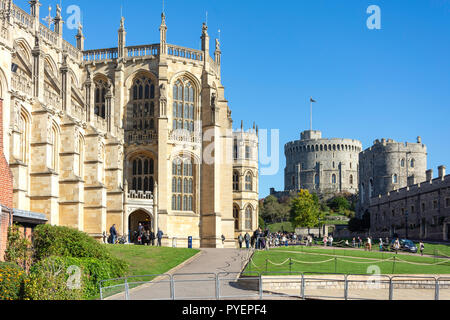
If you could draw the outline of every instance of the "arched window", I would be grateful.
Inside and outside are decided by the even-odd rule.
[[[194,178],[193,165],[191,159],[184,159],[176,158],[172,163],[172,187],[173,199],[177,199],[172,201],[172,210],[181,211],[194,211]]]
[[[30,132],[28,118],[22,113],[20,116],[19,122],[20,140],[19,155],[20,159],[23,163],[28,164],[28,160],[29,140],[29,134]]]
[[[413,168],[415,167],[415,160],[413,159],[411,159],[410,163],[410,167]]]
[[[239,207],[235,205],[233,208],[234,227],[235,231],[238,231],[240,229],[239,224]]]
[[[245,177],[245,190],[248,191],[253,191],[253,177],[251,173],[248,173]]]
[[[151,158],[143,156],[138,156],[132,160],[132,190],[138,191],[149,192],[154,192],[154,160]]]
[[[239,191],[239,174],[236,170],[234,173],[233,171],[233,191]]]
[[[353,181],[354,183],[353,179],[353,175],[350,175],[349,181],[350,185],[353,185]]]
[[[95,81],[95,98],[94,111],[95,115],[96,115],[104,119],[106,118],[106,100],[107,86],[107,82],[101,79]]]
[[[248,205],[245,211],[245,228],[246,230],[250,230],[252,229],[252,225],[253,209],[250,205]]]
[[[398,175],[396,174],[394,174],[392,178],[392,182],[395,184],[399,183],[398,182]]]
[[[195,93],[194,88],[191,82],[186,80],[186,84],[179,79],[175,84],[173,88],[173,130],[182,129],[186,130],[190,132],[194,132],[194,123],[195,115],[194,117],[195,103]]]
[[[364,203],[365,191],[365,186],[363,182],[361,185],[361,191],[360,189],[361,197],[361,203]]]
[[[405,167],[405,159],[401,159],[401,166],[402,168]]]
[[[318,188],[318,187],[320,183],[320,178],[318,174],[315,174],[314,177],[314,182],[317,188]]]
[[[372,198],[373,197],[374,189],[373,179],[370,179],[369,182],[369,198]]]
[[[332,182],[331,180],[332,184],[336,184],[337,181],[336,176],[334,173],[332,176],[332,180],[331,178]]]
[[[155,124],[156,122],[156,111],[155,107],[156,103],[155,96],[155,86],[151,79],[145,76],[139,76],[134,80],[132,88],[131,102],[129,108],[128,114],[130,118],[128,121],[128,130],[146,131],[147,130],[156,130]]]

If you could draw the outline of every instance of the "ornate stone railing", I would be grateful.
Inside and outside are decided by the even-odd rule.
[[[57,93],[53,92],[47,88],[44,88],[44,103],[53,107],[56,109],[60,109],[61,107],[61,100],[60,96]]]
[[[78,60],[79,60],[81,55],[81,51],[65,40],[64,39],[62,43],[62,47],[63,51],[66,51],[73,59]]]
[[[34,27],[34,18],[23,10],[14,4],[13,3],[11,10],[11,16],[13,19],[13,21],[26,29],[33,31]]]
[[[118,49],[116,48],[110,48],[106,49],[102,49],[88,50],[83,52],[83,61],[89,62],[92,61],[100,61],[116,59],[118,58]]]
[[[19,75],[20,74],[14,73],[12,75],[11,83],[12,89],[17,91],[31,96],[32,94],[32,90],[33,86],[31,81],[28,77]]]
[[[197,132],[190,132],[187,130],[182,130],[179,129],[175,130],[171,130],[169,133],[169,142],[176,143],[188,143],[201,144],[202,142],[202,137],[201,133]]]
[[[159,44],[151,44],[153,45],[134,46],[126,47],[127,55],[127,57],[134,57],[151,56],[155,56],[155,57],[159,55]]]
[[[40,23],[39,29],[39,33],[42,38],[46,40],[52,44],[56,46],[58,45],[58,41],[59,35],[51,30],[45,26],[41,24]]]
[[[153,200],[153,196],[152,192],[148,191],[145,192],[141,191],[130,190],[128,193],[127,197],[128,199],[137,200]]]
[[[127,131],[126,134],[127,143],[132,144],[151,144],[157,141],[158,137],[157,131],[153,130],[134,130],[132,131]]]
[[[107,123],[106,119],[103,118],[97,115],[95,115],[94,118],[94,124],[97,129],[101,130],[106,132],[107,130]]]
[[[199,61],[203,61],[204,60],[204,56],[203,51],[195,50],[178,46],[172,45],[167,45],[167,54],[173,56],[181,58]]]

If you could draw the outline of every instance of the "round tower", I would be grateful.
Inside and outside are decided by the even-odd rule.
[[[290,142],[285,145],[286,166],[285,171],[285,190],[288,191],[304,189],[324,195],[346,192],[355,194],[358,190],[358,169],[359,159],[358,155],[362,149],[362,145],[360,141],[351,139],[333,138],[322,138],[322,133],[319,131],[310,131],[302,131],[300,140]]]

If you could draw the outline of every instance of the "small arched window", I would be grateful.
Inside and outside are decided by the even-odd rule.
[[[239,173],[236,171],[234,171],[233,174],[233,191],[239,191]]]
[[[248,191],[253,191],[253,177],[251,173],[248,173],[245,177],[245,190]]]
[[[399,183],[398,182],[398,175],[396,174],[394,174],[392,178],[392,182],[395,184]]]
[[[412,168],[416,167],[415,166],[415,160],[413,159],[411,159],[410,166]]]
[[[104,79],[100,79],[95,81],[95,100],[94,111],[95,115],[96,115],[104,119],[106,118],[106,99],[107,87],[107,83]]]
[[[349,181],[350,185],[353,185],[354,181],[353,180],[353,175],[350,175]]]
[[[332,184],[336,184],[337,180],[335,173],[334,175],[333,173],[332,177],[331,181],[332,179]]]
[[[245,226],[246,230],[250,230],[252,229],[252,225],[253,209],[250,205],[248,205],[245,211]]]
[[[405,167],[405,159],[401,159],[401,166],[402,168]]]
[[[235,231],[238,231],[240,229],[239,224],[239,207],[235,205],[233,208],[234,227]]]

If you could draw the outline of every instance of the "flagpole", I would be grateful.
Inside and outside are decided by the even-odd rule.
[[[312,103],[312,98],[311,96],[310,103],[310,129],[312,132],[312,111],[313,113],[312,107],[313,101]]]

